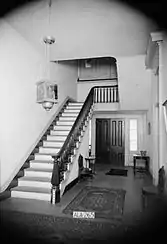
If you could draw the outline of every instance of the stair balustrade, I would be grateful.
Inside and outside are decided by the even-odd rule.
[[[69,163],[70,157],[74,152],[76,145],[77,141],[79,141],[79,137],[81,136],[81,131],[82,131],[88,116],[91,108],[94,103],[106,103],[117,102],[119,101],[118,96],[118,86],[116,85],[114,86],[100,86],[92,87],[79,113],[66,139],[62,147],[56,156],[53,156],[54,160],[54,164],[51,181],[52,186],[51,193],[51,203],[54,204],[60,202],[60,182],[61,182],[63,178],[62,173],[63,172],[67,170],[67,163]]]
[[[116,86],[104,86],[94,87],[94,103],[112,103],[117,102],[119,101],[118,90],[118,85],[114,85]]]

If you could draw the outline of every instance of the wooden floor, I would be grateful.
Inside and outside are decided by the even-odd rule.
[[[85,185],[118,189],[122,189],[126,190],[126,194],[124,206],[123,222],[127,225],[137,225],[139,220],[140,222],[143,217],[143,221],[147,221],[149,216],[151,216],[149,211],[143,213],[142,209],[141,192],[142,187],[151,184],[151,177],[148,175],[138,173],[134,176],[132,167],[127,167],[128,172],[128,176],[113,176],[104,174],[112,167],[109,165],[96,164],[96,174],[93,179],[89,179],[78,183],[74,186],[62,197],[61,202],[55,205],[52,205],[48,202],[41,201],[37,200],[32,200],[12,198],[5,199],[0,202],[0,211],[8,211],[10,218],[10,211],[15,211],[27,213],[45,214],[60,217],[67,217],[61,212],[71,201],[79,192]]]

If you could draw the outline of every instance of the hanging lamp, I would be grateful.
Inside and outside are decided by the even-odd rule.
[[[47,68],[47,78],[40,80],[42,81],[37,82],[37,102],[41,104],[46,111],[51,111],[49,110],[53,107],[54,103],[57,103],[58,96],[57,91],[57,86],[54,81],[53,83],[50,78],[50,46],[55,43],[55,39],[53,36],[49,35],[45,36],[44,35],[43,41],[45,45],[46,54]],[[49,0],[48,5],[49,8],[47,9],[49,10],[48,17],[48,28],[50,31],[50,18],[51,12],[52,0]]]

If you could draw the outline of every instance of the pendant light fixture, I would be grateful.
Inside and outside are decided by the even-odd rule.
[[[43,108],[47,111],[48,111],[53,107],[54,103],[57,103],[57,85],[53,82],[51,81],[50,74],[50,46],[55,43],[55,39],[52,35],[51,37],[50,33],[48,34],[50,35],[44,36],[43,41],[45,45],[46,54],[47,70],[47,78],[44,79],[38,82],[37,83],[37,102],[42,104]],[[50,22],[51,12],[52,0],[49,0],[48,3],[48,30],[50,31]]]

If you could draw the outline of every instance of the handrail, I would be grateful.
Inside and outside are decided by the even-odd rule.
[[[69,157],[72,153],[72,151],[75,147],[76,142],[79,136],[89,113],[90,109],[94,102],[94,89],[96,88],[109,87],[109,86],[94,86],[91,89],[75,121],[65,141],[59,152],[58,152],[56,156],[53,156],[54,160],[54,165],[52,173],[51,184],[52,184],[51,195],[51,203],[55,204],[55,203],[60,201],[60,187],[61,175],[61,171],[65,166],[65,162],[68,162]],[[110,87],[119,87],[116,85],[112,86],[110,86]]]

